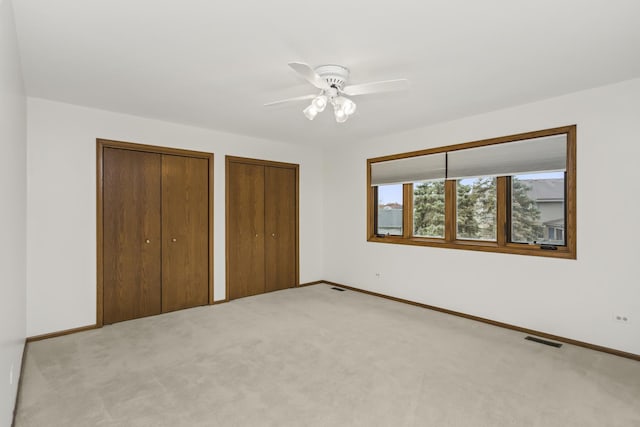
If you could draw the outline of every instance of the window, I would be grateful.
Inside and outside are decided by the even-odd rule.
[[[403,235],[403,196],[402,198],[403,186],[401,183],[396,185],[381,185],[377,187],[377,199],[376,203],[377,209],[377,227],[376,234],[381,235]]]
[[[496,179],[493,177],[476,177],[476,178],[457,180],[456,203],[456,236],[461,239],[496,241]]]
[[[554,173],[543,173],[511,176],[511,241],[519,243],[565,245],[563,232],[565,221],[565,183],[563,171]]]
[[[437,181],[419,182],[413,183],[413,235],[423,237],[444,238],[445,234],[445,180],[435,180]]]
[[[374,242],[431,246],[575,259],[576,255],[576,172],[576,125],[376,158],[368,160],[368,240]]]

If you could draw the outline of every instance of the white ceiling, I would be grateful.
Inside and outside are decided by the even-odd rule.
[[[314,2],[302,0],[172,0],[13,0],[27,92],[32,96],[275,140],[321,145],[337,141],[358,140],[502,108],[640,76],[640,0],[385,0],[326,0]],[[326,63],[339,63],[352,69],[351,83],[408,77],[411,85],[410,91],[357,97],[358,111],[347,123],[337,124],[327,110],[310,123],[301,113],[307,102],[265,109],[262,103],[316,92],[314,88],[287,67],[289,61],[302,61],[314,66]]]

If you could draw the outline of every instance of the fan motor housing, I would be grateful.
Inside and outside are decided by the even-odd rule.
[[[323,65],[315,68],[314,71],[321,77],[331,86],[335,87],[342,90],[348,79],[350,73],[349,69],[343,66],[337,65]]]

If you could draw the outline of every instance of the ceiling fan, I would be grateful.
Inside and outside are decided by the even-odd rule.
[[[345,96],[357,96],[366,94],[401,90],[408,89],[408,79],[401,79],[381,81],[345,86],[348,81],[350,72],[348,68],[340,65],[321,65],[312,69],[308,64],[297,62],[287,64],[295,71],[317,88],[321,90],[319,94],[311,94],[268,103],[264,106],[272,106],[290,102],[312,99],[311,103],[303,112],[308,119],[312,120],[330,104],[333,106],[335,118],[338,123],[342,123],[355,113],[356,104]]]

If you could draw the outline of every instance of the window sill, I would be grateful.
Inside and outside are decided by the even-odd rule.
[[[576,259],[576,252],[571,252],[567,246],[558,246],[556,250],[548,250],[542,249],[537,245],[510,243],[501,246],[496,242],[461,240],[448,242],[443,239],[426,238],[416,237],[406,238],[399,236],[387,236],[383,237],[373,236],[369,236],[367,240],[374,243],[400,244],[405,245],[422,246],[490,252],[555,258],[568,259]]]

